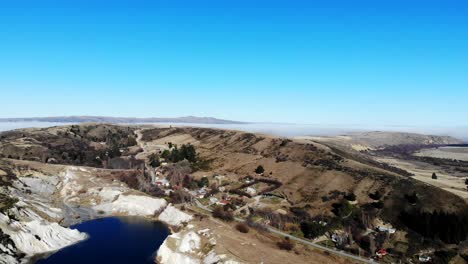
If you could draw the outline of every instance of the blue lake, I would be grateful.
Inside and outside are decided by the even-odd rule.
[[[88,239],[79,243],[63,249],[45,259],[38,260],[36,263],[49,264],[100,263],[125,264],[132,263],[154,263],[155,253],[165,239],[170,234],[170,230],[163,224],[159,222],[154,222],[144,218],[132,217],[108,217],[89,221],[78,224],[71,227],[76,229],[89,235]]]

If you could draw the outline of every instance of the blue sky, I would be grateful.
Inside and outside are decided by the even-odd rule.
[[[464,126],[468,124],[468,1],[284,1],[255,1],[251,0],[199,1],[31,1],[13,0],[0,2],[0,82],[1,98],[0,117],[79,115],[138,116],[171,117],[193,115],[248,121],[331,124]]]

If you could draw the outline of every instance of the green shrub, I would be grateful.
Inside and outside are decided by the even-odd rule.
[[[243,223],[238,223],[235,227],[239,232],[244,233],[248,233],[250,229],[249,228],[247,224]]]
[[[278,247],[283,250],[287,250],[289,251],[293,249],[295,245],[294,242],[289,239],[289,237],[285,237],[284,239],[277,243]]]
[[[265,170],[264,169],[262,165],[260,165],[255,169],[255,173],[260,174],[264,173]]]

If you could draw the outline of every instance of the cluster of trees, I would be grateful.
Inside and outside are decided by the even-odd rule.
[[[167,173],[167,178],[172,186],[181,186],[185,180],[186,183],[187,181],[186,177],[190,177],[191,170],[190,163],[186,160],[184,160],[170,165],[164,168],[164,169]]]
[[[153,153],[148,156],[149,164],[151,167],[155,168],[160,166],[161,164],[159,155],[158,155],[154,153]]]
[[[320,224],[315,221],[305,221],[300,224],[300,226],[301,230],[305,238],[312,239],[320,236],[324,234],[328,231],[328,227],[324,226]]]
[[[404,196],[407,201],[411,204],[416,204],[419,200],[418,196],[417,196],[416,192],[411,193],[413,194],[405,194]]]
[[[190,144],[183,144],[179,149],[177,145],[176,145],[170,150],[164,150],[162,154],[161,153],[161,157],[169,161],[174,162],[178,162],[184,160],[184,159],[190,161],[188,162],[195,163],[197,160],[197,154],[194,146]]]
[[[371,199],[376,200],[370,204],[375,208],[380,209],[382,209],[384,206],[384,202],[380,199],[384,197],[383,196],[381,192],[377,190],[373,193],[369,193],[369,195],[368,195]]]
[[[234,216],[232,211],[222,206],[216,206],[213,211],[212,214],[213,217],[221,219],[229,222],[234,220]]]
[[[369,193],[369,195],[368,195],[371,199],[376,200],[380,200],[382,198],[382,194],[378,191],[373,192],[375,193]]]
[[[245,222],[248,226],[262,232],[267,232],[268,230],[268,228],[264,225],[260,223],[255,221],[252,215],[249,215],[249,216]]]
[[[198,187],[208,187],[209,185],[209,179],[205,176],[206,177],[202,177],[198,182]]]
[[[344,197],[346,200],[351,201],[355,201],[356,199],[356,195],[352,192],[345,194]]]
[[[460,214],[443,212],[412,212],[402,211],[399,218],[404,224],[421,235],[428,238],[437,239],[437,238],[443,241],[443,242],[456,244],[466,239],[468,235],[468,213],[458,213]]]
[[[185,191],[181,189],[180,189],[173,192],[171,192],[169,196],[170,200],[171,203],[176,204],[184,203],[188,202],[192,202],[193,197],[188,193]]]
[[[193,190],[195,189],[209,186],[209,181],[207,177],[203,177],[199,180],[198,181],[190,175],[185,175],[182,182],[182,186],[191,190]]]
[[[353,213],[353,210],[354,208],[348,201],[344,200],[342,202],[338,203],[333,203],[332,206],[333,207],[332,212],[337,216],[341,218],[349,217],[349,215]]]

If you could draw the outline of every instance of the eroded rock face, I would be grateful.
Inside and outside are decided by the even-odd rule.
[[[159,216],[159,220],[168,224],[172,226],[179,226],[184,223],[186,223],[192,220],[192,216],[181,211],[170,204],[165,209]]]
[[[51,223],[45,220],[19,221],[15,220],[4,214],[0,213],[0,227],[3,233],[8,235],[13,243],[15,248],[11,245],[9,252],[3,252],[4,254],[12,256],[17,251],[26,254],[26,258],[31,257],[36,254],[38,254],[55,251],[85,239],[86,238],[86,234],[73,229],[66,228],[61,226],[56,223]]]
[[[157,262],[163,264],[179,263],[200,264],[228,263],[233,264],[240,263],[231,259],[225,255],[218,255],[216,252],[216,240],[209,229],[197,230],[193,225],[189,224],[185,229],[179,232],[168,236],[157,252]]]
[[[108,203],[101,204],[94,207],[95,210],[101,210],[109,214],[122,214],[138,216],[152,216],[158,211],[167,206],[167,202],[163,199],[161,199],[144,196],[134,195],[120,195],[115,201]]]
[[[57,223],[63,216],[63,212],[61,208],[57,208],[52,205],[52,198],[59,182],[59,177],[53,176],[35,175],[37,176],[19,177],[9,187],[5,186],[0,189],[0,193],[6,197],[9,197],[15,201],[8,208],[4,208],[0,213],[0,232],[2,236],[0,243],[0,263],[17,263],[24,262],[35,255],[57,251],[62,248],[78,242],[86,238],[86,234],[78,231],[61,226]]]
[[[189,223],[193,217],[188,214],[183,212],[172,205],[168,205],[160,215],[159,220],[176,227],[180,227],[184,226],[182,230],[167,237],[163,244],[160,247],[157,253],[157,262],[163,264],[181,263],[196,264],[203,264],[226,263],[235,264],[239,262],[229,259],[226,255],[218,255],[215,250],[216,244],[216,240],[212,232],[208,229],[197,230],[194,225]]]

